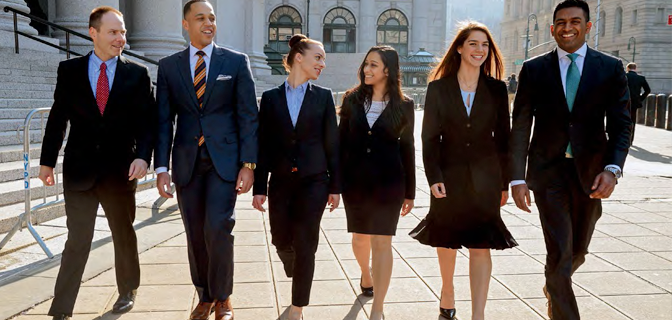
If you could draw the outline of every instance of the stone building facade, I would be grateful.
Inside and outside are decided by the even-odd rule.
[[[287,52],[288,36],[300,32],[325,43],[325,48],[328,53],[327,68],[320,82],[340,90],[356,84],[356,72],[364,54],[372,45],[387,44],[394,46],[402,56],[409,56],[423,48],[437,56],[442,56],[446,46],[446,0],[398,0],[394,1],[366,0],[210,0],[218,17],[217,43],[248,54],[251,62],[254,75],[259,80],[274,84],[284,77],[280,67],[281,55]],[[155,60],[181,50],[188,44],[188,38],[181,25],[182,7],[186,0],[0,0],[0,8],[8,5],[22,10],[40,14],[48,20],[84,34],[88,34],[88,15],[93,8],[104,4],[118,8],[124,14],[128,32],[127,37],[129,49]],[[11,15],[0,11],[0,46],[13,46],[13,38],[9,32],[14,29]],[[64,43],[65,33],[39,28],[41,35],[50,41]],[[30,26],[28,19],[21,19],[19,29],[37,35],[36,29]],[[70,43],[84,51],[90,50],[91,44],[72,38]]]
[[[592,29],[586,40],[589,46],[619,58],[626,64],[633,61],[637,63],[639,73],[645,75],[654,93],[672,93],[672,54],[669,49],[672,45],[672,26],[667,26],[667,18],[672,12],[672,3],[668,0],[601,0],[599,9],[597,0],[588,0],[591,11]],[[553,16],[553,11],[559,0],[505,0],[502,24],[501,47],[505,57],[507,73],[519,73],[525,54],[525,41],[529,15],[533,13],[537,16],[538,30],[536,32],[534,18],[530,18],[529,29],[530,39],[528,57],[533,57],[554,49],[556,45],[550,32]]]

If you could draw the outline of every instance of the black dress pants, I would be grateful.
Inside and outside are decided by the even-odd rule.
[[[103,180],[99,180],[91,190],[82,191],[64,190],[65,208],[67,220],[68,236],[62,256],[60,268],[55,287],[55,296],[48,315],[57,315],[61,314],[72,316],[76,298],[79,291],[84,270],[91,248],[97,211],[100,203],[105,213],[111,232],[114,248],[116,280],[119,293],[124,294],[137,289],[140,283],[140,272],[136,234],[133,225],[136,213],[135,198],[135,187],[129,188],[112,188]]]
[[[191,181],[187,185],[177,188],[177,198],[187,236],[188,254],[192,281],[196,288],[201,302],[225,301],[232,293],[234,264],[233,258],[234,240],[232,233],[235,223],[234,210],[237,194],[234,182],[226,181],[221,178],[215,169],[206,147],[201,145]]]
[[[540,213],[540,218],[543,230],[547,252],[545,272],[546,278],[546,287],[551,298],[553,319],[562,320],[578,320],[580,317],[572,285],[571,275],[585,262],[585,257],[588,253],[588,249],[596,224],[602,213],[601,200],[597,199],[591,199],[582,189],[573,159],[562,159],[560,164],[555,168],[546,172],[549,176],[547,185],[534,189],[535,200]]]
[[[328,174],[321,174],[302,178],[294,173],[283,177],[277,177],[272,174],[269,184],[269,213],[272,241],[283,264],[287,276],[293,278],[292,287],[292,305],[299,307],[307,306],[309,302],[315,266],[315,255],[319,240],[320,222],[328,200]]]

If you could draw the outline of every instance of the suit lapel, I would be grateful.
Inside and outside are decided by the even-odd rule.
[[[552,95],[549,100],[552,101],[554,100],[559,101],[566,111],[569,112],[569,108],[567,103],[561,76],[560,71],[558,55],[557,48],[547,54],[546,58],[548,66],[546,70],[549,70],[550,82],[551,84],[548,89],[552,91],[551,93]]]
[[[96,99],[92,89],[89,77],[89,62],[90,56],[92,53],[91,51],[89,54],[80,58],[80,64],[79,68],[82,75],[81,79],[84,79],[81,85],[84,89],[85,94],[88,101],[87,105],[91,106],[86,108],[91,111],[95,114],[100,117],[101,116],[98,108]]]
[[[470,118],[472,121],[479,116],[492,108],[491,97],[489,89],[486,80],[486,75],[482,73],[479,77],[478,85],[475,94],[474,101],[471,108],[471,113]],[[465,110],[466,113],[466,107]]]
[[[307,85],[306,90],[299,114],[297,118],[296,129],[299,129],[299,125],[303,123],[302,119],[304,119],[311,110],[311,106],[315,105],[314,101],[316,97],[312,84],[309,82]]]
[[[126,58],[120,56],[118,59],[113,82],[112,89],[110,93],[106,108],[105,109],[104,114],[107,114],[110,106],[112,106],[115,100],[120,96],[125,79],[128,79],[128,68],[127,64],[128,62]]]
[[[457,75],[452,75],[454,76],[449,77],[449,87],[448,94],[451,96],[449,110],[455,115],[462,121],[468,121],[468,116],[464,102],[461,95],[461,90],[457,79]]]
[[[177,64],[178,69],[182,79],[187,94],[190,98],[192,102],[192,106],[198,110],[198,99],[196,95],[192,78],[192,71],[190,66],[189,47],[178,55]]]
[[[213,49],[212,54],[210,60],[210,65],[208,74],[207,79],[206,87],[203,99],[203,108],[205,108],[211,95],[216,82],[217,77],[225,59],[224,56],[224,51],[213,43]]]
[[[587,95],[590,90],[592,84],[596,82],[598,70],[602,69],[601,68],[602,61],[599,56],[595,54],[594,50],[588,48],[586,54],[584,62],[578,89],[573,109],[572,110],[573,114],[577,108],[581,106],[581,104]]]
[[[284,124],[285,128],[290,132],[294,130],[294,127],[292,123],[291,118],[288,107],[286,93],[285,83],[279,86],[279,100],[277,106],[278,110],[277,111],[278,115],[281,119]],[[298,120],[297,123],[298,125]]]

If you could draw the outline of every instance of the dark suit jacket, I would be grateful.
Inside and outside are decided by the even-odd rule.
[[[100,114],[90,83],[88,73],[89,55],[64,61],[59,64],[57,83],[54,96],[54,103],[50,112],[42,145],[40,165],[55,167],[59,151],[62,145],[68,121],[70,124],[70,130],[64,156],[63,167],[64,188],[80,191],[91,189],[99,178],[105,178],[105,183],[114,188],[134,188],[137,181],[128,181],[128,174],[130,165],[134,159],[139,158],[150,164],[155,134],[156,108],[150,76],[147,67],[129,60],[121,56],[118,61],[112,87],[104,114]]]
[[[295,128],[292,124],[286,99],[285,83],[278,87],[265,91],[262,95],[259,116],[259,141],[260,145],[259,164],[255,172],[254,195],[267,195],[268,174],[280,178],[294,174],[304,178],[318,174],[328,174],[330,179],[329,184],[329,194],[341,194],[338,131],[334,103],[331,90],[309,83],[307,88]],[[291,173],[293,166],[299,170],[295,173]]]
[[[393,124],[389,105],[382,113],[371,128],[368,123],[363,105],[356,102],[353,96],[346,96],[341,108],[339,125],[341,149],[340,151],[343,170],[344,191],[368,194],[372,190],[360,190],[361,187],[368,186],[372,180],[379,184],[386,185],[386,188],[396,188],[392,185],[397,185],[404,190],[404,199],[414,199],[416,183],[415,172],[414,123],[414,102],[409,99],[402,103],[402,112],[401,123],[396,126]],[[390,195],[380,195],[385,197]]]
[[[507,87],[504,82],[481,74],[470,116],[467,115],[456,75],[433,81],[428,85],[422,132],[424,165],[427,178],[430,185],[443,182],[447,188],[463,186],[470,178],[476,192],[495,192],[499,190],[508,190],[508,177],[507,173],[509,124]]]
[[[211,57],[202,110],[199,106],[193,83],[190,65],[189,48],[160,60],[158,72],[157,97],[159,118],[158,125],[159,132],[156,153],[156,167],[168,167],[172,145],[173,180],[178,187],[188,184],[191,179],[198,151],[198,139],[203,134],[206,146],[216,171],[223,180],[236,181],[242,162],[257,163],[257,143],[258,111],[255,94],[255,89],[248,58],[245,54],[226,49],[215,45]],[[173,138],[173,125],[177,121],[177,128]]]
[[[642,104],[648,95],[650,94],[651,90],[644,76],[639,75],[634,71],[630,71],[626,74],[630,93],[631,105],[631,110],[635,110],[642,107]],[[642,93],[642,89],[645,91]]]
[[[567,146],[570,141],[579,178],[586,194],[592,193],[591,187],[596,176],[603,171],[606,165],[615,164],[623,168],[630,144],[631,124],[628,89],[626,77],[621,62],[613,57],[588,48],[576,98],[572,111],[568,109],[562,83],[556,50],[529,60],[524,63],[519,77],[519,86],[514,104],[512,133],[511,138],[512,180],[525,180],[531,189],[545,187],[549,175],[547,170],[554,170],[562,164]],[[534,135],[529,140],[534,119]],[[527,162],[527,176],[524,174]]]

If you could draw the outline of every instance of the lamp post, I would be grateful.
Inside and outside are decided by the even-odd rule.
[[[633,64],[635,62],[636,48],[636,39],[633,35],[633,37],[630,37],[628,44],[627,50],[630,51],[631,47],[631,43],[632,45],[633,51],[632,56],[632,60]]]
[[[309,21],[310,15],[310,0],[307,0],[307,7],[306,24],[306,36],[309,37],[310,37],[309,26],[310,19]]]
[[[526,36],[525,41],[526,41],[525,46],[525,55],[524,60],[528,60],[529,40],[529,29],[530,19],[533,18],[535,23],[534,30],[535,31],[539,31],[539,29],[537,21],[537,16],[533,13],[532,13],[528,15],[526,32]]]

